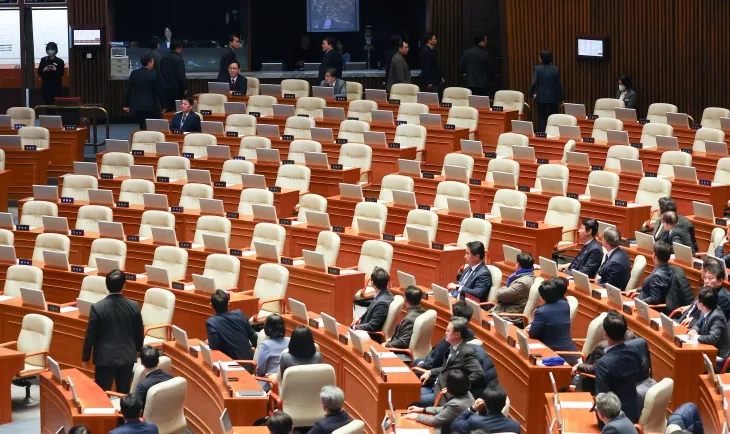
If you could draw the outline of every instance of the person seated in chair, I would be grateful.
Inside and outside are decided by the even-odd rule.
[[[554,351],[575,351],[576,347],[571,337],[571,328],[570,307],[565,295],[567,288],[566,280],[562,278],[554,277],[540,284],[539,293],[545,303],[535,310],[533,320],[526,328],[530,338],[538,340]]]
[[[209,346],[211,350],[218,350],[225,354],[233,360],[253,360],[253,352],[251,348],[257,345],[258,336],[240,309],[228,310],[230,295],[225,291],[218,289],[211,296],[210,302],[215,314],[206,320],[206,328]]]
[[[291,417],[286,413],[280,410],[273,413],[268,419],[267,426],[270,434],[293,434],[293,421]]]
[[[528,253],[521,252],[517,256],[517,265],[515,271],[508,277],[506,286],[502,287],[497,290],[497,305],[492,309],[492,313],[517,313],[522,314],[528,301],[530,290],[535,280],[534,271],[534,258]]]
[[[146,375],[144,379],[139,382],[136,387],[135,393],[138,394],[142,402],[143,407],[145,406],[147,394],[150,388],[158,384],[173,378],[173,376],[159,368],[160,350],[149,346],[144,346],[140,354],[140,360],[143,366],[149,371]]]
[[[730,315],[730,292],[722,286],[726,276],[726,268],[714,258],[706,256],[703,261],[701,275],[703,279],[704,286],[712,288],[718,295],[718,306],[726,316]],[[700,317],[701,313],[697,304],[697,298],[695,298],[692,303],[682,309],[682,314],[678,320],[681,324],[691,328]]]
[[[459,414],[466,410],[475,403],[474,397],[469,390],[470,388],[469,379],[466,373],[459,369],[449,371],[444,374],[446,387],[446,393],[451,399],[442,398],[441,402],[434,402],[430,405],[425,407],[413,406],[409,406],[407,415],[402,416],[406,419],[415,420],[424,425],[437,428],[433,432],[444,434],[450,432],[450,426]]]
[[[309,327],[305,326],[299,325],[293,331],[289,341],[287,352],[282,352],[279,362],[279,378],[283,378],[285,371],[290,367],[322,363],[322,358],[320,352],[318,352],[315,345],[313,336]]]
[[[384,347],[406,349],[409,347],[413,331],[415,320],[426,311],[420,305],[422,297],[422,292],[420,288],[414,286],[410,286],[405,289],[406,312],[405,316],[396,327],[392,337],[385,343]]]
[[[240,92],[245,95],[247,91],[247,78],[240,74],[240,64],[237,60],[233,60],[229,65],[227,69],[229,76],[225,78],[222,82],[228,82],[231,91]]]
[[[179,129],[186,133],[193,132],[202,132],[201,120],[198,114],[192,111],[194,100],[191,96],[184,96],[181,100],[181,111],[174,114],[170,125],[170,129]]]
[[[321,389],[319,397],[325,412],[325,417],[315,423],[315,425],[309,430],[307,434],[330,434],[336,430],[348,424],[353,420],[343,408],[344,402],[344,393],[339,387],[332,385],[327,385]]]
[[[371,275],[371,283],[377,292],[370,305],[362,316],[353,322],[351,328],[354,330],[362,330],[368,332],[381,332],[387,318],[390,304],[395,296],[388,289],[389,277],[388,272],[379,267],[375,267]]]
[[[573,269],[585,274],[590,278],[594,278],[600,267],[603,256],[603,250],[601,244],[596,238],[599,227],[597,220],[590,218],[585,218],[579,227],[578,234],[579,241],[583,246],[578,255],[570,264],[562,264],[560,269],[564,269],[567,274],[572,274]]]
[[[616,228],[610,227],[603,232],[603,246],[607,251],[603,263],[597,272],[598,276],[596,281],[599,285],[604,286],[609,283],[621,290],[625,290],[630,278],[631,268],[631,263],[628,254],[620,247],[621,239],[621,234]]]
[[[480,302],[486,302],[492,285],[491,278],[491,274],[484,262],[485,256],[485,246],[479,241],[473,241],[466,244],[466,250],[464,258],[466,263],[466,267],[462,273],[457,283],[448,283],[447,288],[451,293],[453,297],[463,299],[467,294]]]
[[[686,229],[678,225],[678,220],[677,213],[673,211],[667,211],[662,216],[662,222],[664,229],[665,236],[664,239],[669,245],[671,249],[671,253],[674,253],[673,248],[673,243],[677,243],[691,248],[693,256],[696,252],[696,251],[689,233]]]
[[[329,68],[325,73],[324,79],[320,83],[320,87],[333,87],[333,92],[335,97],[339,96],[340,97],[347,96],[347,86],[346,82],[337,76],[338,72],[336,68]]]
[[[142,421],[142,418],[144,406],[141,397],[134,392],[125,396],[120,399],[120,409],[124,420],[124,424],[109,432],[109,434],[159,434],[158,427],[154,424]]]
[[[621,400],[612,392],[598,394],[595,399],[596,416],[604,425],[601,431],[602,434],[639,434],[631,421],[624,413],[621,409]]]
[[[440,367],[450,348],[450,345],[444,336],[436,345],[435,345],[425,358],[421,359],[416,359],[414,362],[415,366],[425,369],[431,369]],[[463,300],[458,300],[452,307],[452,318],[464,318],[467,322],[467,328],[465,340],[468,342],[474,339],[474,334],[472,330],[468,328],[468,323],[473,314],[473,308]]]
[[[472,406],[460,414],[452,423],[451,427],[453,432],[459,434],[467,434],[471,433],[475,430],[481,430],[493,433],[520,433],[520,424],[515,420],[503,414],[502,411],[506,405],[507,395],[503,387],[497,383],[489,385],[484,391],[481,398],[478,398]]]
[[[663,197],[658,200],[659,210],[659,217],[655,222],[647,221],[641,229],[645,231],[653,231],[654,240],[664,239],[666,235],[662,221],[661,216],[666,212],[672,211],[677,213],[676,201],[669,197]],[[692,222],[684,216],[677,214],[678,221],[677,225],[686,230],[690,234],[694,251],[699,251],[695,233],[695,228]]]
[[[653,254],[654,269],[650,275],[646,277],[641,288],[630,292],[639,292],[638,299],[650,305],[656,305],[665,304],[667,295],[671,286],[672,272],[668,264],[671,255],[670,250],[670,246],[665,242],[660,240],[654,243],[654,256]]]
[[[697,306],[701,313],[700,319],[693,325],[688,334],[689,338],[700,343],[714,346],[718,349],[716,371],[719,372],[722,365],[730,353],[730,338],[728,332],[726,318],[722,310],[717,307],[718,299],[717,293],[709,287],[701,287],[697,297]]]

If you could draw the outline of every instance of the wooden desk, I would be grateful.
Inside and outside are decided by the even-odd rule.
[[[677,262],[673,258],[669,260],[670,265],[675,265],[681,268],[685,273],[688,280],[696,295],[696,291],[702,286],[704,285],[704,281],[701,276],[699,269],[694,269],[693,267]],[[627,253],[632,263],[636,256],[641,255],[647,259],[647,263],[644,272],[644,274],[640,280],[642,282],[654,269],[654,265],[651,259],[653,256],[653,252],[649,252],[645,250],[639,249],[636,245],[632,245],[629,247],[622,247]]]
[[[50,149],[41,149],[34,151],[27,151],[20,149],[4,149],[6,158],[5,169],[15,174],[9,181],[8,194],[9,199],[20,199],[34,195],[32,186],[37,184],[46,185],[47,179],[50,155]]]
[[[76,393],[82,407],[81,412],[73,400],[73,396],[70,390],[66,390],[52,376],[50,372],[40,374],[40,406],[41,414],[40,418],[41,432],[45,434],[52,434],[62,426],[68,429],[79,424],[83,424],[92,432],[106,433],[116,428],[118,419],[115,413],[102,415],[94,414],[84,414],[83,409],[113,409],[110,399],[100,387],[95,383],[93,379],[76,369],[65,369],[60,372],[64,379],[71,377],[75,387]]]
[[[548,393],[544,394],[544,402],[546,419],[545,421],[548,434],[557,434],[561,432],[568,433],[600,433],[595,412],[590,411],[594,401],[590,393],[584,392],[576,393],[559,393],[558,398],[561,405],[561,418],[563,422],[563,428],[560,432],[559,425],[557,421],[557,414],[554,402],[554,397],[553,393]]]
[[[706,251],[709,247],[712,232],[715,228],[719,228],[727,232],[727,226],[715,224],[715,222],[696,217],[695,215],[687,215],[686,217],[695,225],[695,234],[700,251]],[[714,254],[714,251],[709,253]]]
[[[709,375],[700,375],[700,381],[699,400],[697,404],[703,424],[705,432],[710,433],[722,433],[724,427],[728,422],[723,406],[723,397],[730,402],[730,391],[718,392],[714,382]],[[730,383],[730,374],[723,374],[719,376],[722,381],[723,385]]]
[[[48,151],[50,162],[47,173],[47,177],[57,177],[73,171],[73,161],[84,161],[84,147],[89,135],[89,129],[80,127],[75,130],[49,129],[50,141]],[[18,130],[6,128],[0,128],[0,135],[16,135]]]
[[[16,374],[24,369],[25,354],[8,348],[0,348],[0,381],[6,386],[0,387],[0,425],[12,422],[12,410],[11,389],[12,387],[11,382]],[[2,328],[3,337],[2,342],[9,342],[17,340],[20,327],[20,322],[18,325],[18,332],[11,336],[6,327]]]
[[[8,210],[9,191],[10,185],[12,181],[11,176],[11,170],[0,170],[0,212],[7,212]]]
[[[262,392],[262,397],[231,397],[221,378],[219,373],[214,373],[211,367],[207,366],[200,355],[194,357],[174,342],[165,342],[162,346],[163,354],[171,358],[173,375],[182,377],[187,380],[187,391],[185,399],[184,408],[189,430],[195,433],[215,433],[220,432],[220,425],[219,418],[224,408],[228,410],[232,425],[251,425],[257,420],[266,416],[267,412],[268,396],[264,395],[260,385],[248,371],[233,371],[230,375],[239,379],[231,383],[235,391],[253,390]],[[212,351],[213,362],[224,361],[230,361],[230,358],[218,351]],[[199,346],[199,340],[195,339],[190,341],[190,346]]]
[[[679,147],[682,148],[692,148],[697,130],[690,128],[673,126],[673,136],[678,137]],[[630,143],[636,143],[640,142],[642,132],[644,125],[637,122],[627,121],[623,121],[623,130],[628,132]],[[581,128],[581,137],[591,137],[593,127],[595,120],[591,120],[586,118],[587,119],[578,119],[578,126]]]

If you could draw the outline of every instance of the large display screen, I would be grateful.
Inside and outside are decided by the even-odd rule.
[[[307,24],[308,32],[355,32],[359,31],[359,0],[307,0]]]
[[[602,38],[577,38],[577,55],[579,58],[602,59],[607,58],[608,52],[607,41]]]
[[[101,30],[73,30],[73,46],[97,46],[101,45]]]

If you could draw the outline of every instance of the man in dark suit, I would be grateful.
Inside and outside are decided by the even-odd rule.
[[[376,266],[371,274],[371,283],[377,292],[371,304],[363,315],[352,323],[352,329],[370,332],[378,332],[382,331],[384,325],[388,314],[390,304],[393,300],[394,296],[388,289],[389,276],[386,270]]]
[[[654,269],[650,275],[644,280],[642,287],[637,290],[639,293],[638,299],[650,305],[665,304],[666,298],[670,288],[672,276],[672,271],[669,266],[668,262],[671,256],[670,247],[665,241],[657,241],[654,246],[654,254],[653,258],[654,264]]]
[[[251,347],[257,346],[257,335],[240,309],[229,311],[228,308],[230,297],[228,293],[219,289],[211,297],[210,302],[215,314],[206,321],[206,330],[210,349],[221,351],[233,360],[253,360],[253,354]]]
[[[603,286],[610,284],[624,291],[630,278],[631,264],[627,253],[620,247],[621,237],[621,233],[615,228],[607,228],[603,234],[603,247],[607,250],[607,254],[605,255],[603,265],[599,268],[597,279],[600,278],[599,284]]]
[[[727,321],[725,316],[721,309],[717,308],[718,298],[717,293],[708,287],[701,287],[697,297],[697,305],[701,313],[701,317],[692,327],[688,334],[689,338],[695,340],[700,343],[714,346],[718,349],[716,371],[718,373],[725,360],[730,354],[730,340],[727,328]]]
[[[147,394],[151,387],[158,384],[173,378],[173,376],[159,368],[160,349],[147,346],[143,346],[140,356],[140,360],[142,364],[148,371],[144,379],[138,383],[134,392],[141,398],[143,407],[146,403]]]
[[[309,430],[307,434],[329,434],[353,421],[347,412],[343,409],[344,401],[344,393],[339,387],[332,385],[322,387],[319,397],[325,412],[325,417],[316,422],[313,427]]]
[[[149,42],[149,50],[144,54],[148,55],[154,59],[154,69],[159,78],[159,69],[162,59],[162,57],[158,50],[159,50],[160,46],[159,37],[152,37]]]
[[[324,53],[322,60],[319,67],[318,80],[320,82],[325,79],[325,74],[328,69],[333,68],[337,70],[337,76],[339,77],[343,70],[343,60],[341,55],[338,50],[335,49],[335,40],[333,36],[328,36],[322,40],[322,50]]]
[[[386,89],[389,93],[394,83],[395,84],[402,83],[411,83],[411,72],[405,57],[408,53],[409,49],[409,44],[401,39],[398,44],[396,53],[392,56],[389,67],[386,84]]]
[[[439,93],[441,86],[444,81],[438,63],[437,54],[435,50],[438,42],[436,35],[432,32],[427,32],[424,37],[425,45],[420,54],[420,64],[421,68],[420,83],[422,92],[428,92]]]
[[[468,434],[475,430],[481,430],[485,432],[496,433],[520,433],[520,424],[515,420],[502,414],[502,410],[506,404],[507,394],[503,387],[497,383],[492,383],[484,391],[482,397],[477,399],[474,404],[468,409],[463,411],[451,424],[452,431],[458,434]]]
[[[628,419],[621,409],[621,400],[611,391],[606,393],[600,393],[596,396],[595,401],[596,415],[599,420],[605,424],[600,434],[636,434],[638,433],[632,422]]]
[[[224,82],[229,79],[229,66],[234,62],[238,63],[236,54],[234,50],[240,48],[241,43],[238,35],[230,34],[228,37],[228,47],[221,56],[219,64],[219,71],[217,81]]]
[[[109,434],[159,434],[157,426],[141,420],[144,408],[142,400],[138,395],[133,393],[122,397],[120,401],[120,406],[121,412],[124,418],[124,424],[112,430]]]
[[[468,319],[453,317],[446,329],[445,338],[450,347],[442,362],[441,366],[427,370],[421,375],[420,379],[423,386],[421,392],[421,400],[415,405],[422,407],[433,406],[434,398],[446,385],[446,373],[452,370],[461,370],[468,374],[472,390],[482,388],[485,379],[485,375],[474,350],[465,340],[468,335]]]
[[[576,270],[587,275],[591,278],[595,278],[602,261],[603,255],[603,250],[601,244],[596,238],[599,227],[597,220],[590,218],[585,218],[579,228],[578,233],[579,242],[584,244],[577,257],[568,265],[564,265],[567,269],[566,273],[571,275],[573,270]]]
[[[424,359],[417,359],[414,363],[418,368],[429,369],[440,367],[444,359],[448,352],[450,345],[443,337],[432,349]],[[452,318],[456,317],[466,319],[468,323],[473,314],[473,308],[463,300],[460,300],[452,305]],[[474,334],[471,329],[467,329],[465,340],[468,341],[474,339]]]
[[[411,340],[415,320],[426,311],[420,305],[422,297],[422,290],[414,286],[410,286],[405,289],[406,311],[406,315],[396,327],[392,337],[385,343],[385,347],[405,349],[408,348]]]
[[[181,56],[182,50],[182,44],[178,39],[171,43],[169,53],[162,59],[159,70],[161,86],[165,96],[165,104],[164,109],[171,111],[175,111],[175,100],[181,99],[185,94],[188,88],[185,67],[185,62]]]
[[[446,288],[451,291],[451,295],[455,298],[463,298],[468,295],[481,302],[486,302],[492,285],[491,274],[484,263],[485,255],[485,246],[479,241],[467,242],[465,255],[464,259],[467,266],[464,270],[456,283],[449,283]]]
[[[112,384],[116,382],[116,391],[124,394],[129,393],[133,372],[133,367],[137,359],[137,354],[142,349],[144,329],[140,308],[137,302],[126,299],[121,293],[126,281],[125,274],[119,270],[112,270],[106,277],[106,285],[109,293],[107,297],[91,306],[87,329],[83,347],[82,366],[86,369],[93,352],[93,362],[95,366],[95,382],[105,391],[112,390]]]
[[[247,91],[247,78],[240,74],[240,65],[237,60],[233,60],[229,65],[227,69],[227,73],[225,77],[221,80],[222,79],[217,80],[220,82],[225,82],[229,83],[229,87],[231,91],[242,92],[243,95],[245,95]]]
[[[626,320],[622,314],[614,310],[610,310],[603,322],[603,326],[608,343],[604,356],[599,359],[595,366],[596,376],[595,393],[612,392],[618,396],[622,404],[621,408],[632,423],[637,422],[640,416],[639,397],[636,389],[636,385],[641,375],[643,357],[637,346],[627,346],[624,342],[624,338],[627,328]]]
[[[202,132],[201,120],[197,113],[193,112],[192,110],[194,103],[193,97],[185,96],[181,100],[181,111],[174,114],[170,126],[171,129],[180,129],[186,132]]]
[[[465,86],[471,90],[473,95],[486,96],[491,94],[491,84],[493,77],[493,72],[491,64],[491,58],[487,49],[487,36],[479,33],[474,39],[474,46],[466,50],[463,54],[460,60],[460,70],[465,80]]]
[[[658,200],[659,210],[659,217],[655,222],[647,221],[642,228],[642,230],[653,230],[654,241],[666,238],[666,232],[665,232],[661,217],[665,212],[672,211],[677,212],[676,202],[671,197],[663,197]],[[678,221],[677,225],[688,232],[692,241],[693,248],[695,252],[699,251],[695,233],[695,228],[692,222],[684,216],[677,214]]]
[[[326,71],[324,80],[320,84],[321,87],[332,87],[333,89],[334,96],[347,96],[347,85],[345,81],[337,77],[337,72],[335,68],[331,68]]]
[[[673,243],[677,243],[691,248],[693,256],[696,252],[690,234],[683,228],[678,225],[678,217],[676,212],[672,211],[668,211],[661,215],[665,236],[665,241],[669,244],[672,254],[673,252]]]
[[[730,313],[730,293],[723,286],[726,275],[726,270],[723,264],[719,262],[714,258],[707,256],[703,260],[703,264],[701,270],[704,286],[712,288],[718,295],[718,308],[723,311],[727,318]],[[701,313],[698,306],[696,297],[684,309],[679,319],[680,323],[688,327],[692,327],[700,317]]]
[[[535,66],[533,78],[528,94],[534,97],[537,107],[538,119],[537,132],[544,132],[545,130],[548,117],[552,114],[558,113],[559,104],[563,99],[563,91],[560,79],[560,73],[558,68],[552,64],[552,54],[549,50],[545,50],[540,53],[541,64]]]
[[[132,71],[129,77],[126,90],[123,111],[128,112],[133,111],[139,123],[140,130],[146,130],[146,119],[157,119],[161,118],[160,104],[165,100],[159,87],[158,76],[154,69],[156,65],[155,60],[150,56],[146,54],[141,57],[140,61],[143,67],[139,69]]]

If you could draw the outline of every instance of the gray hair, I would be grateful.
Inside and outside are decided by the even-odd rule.
[[[328,411],[333,412],[338,412],[342,409],[344,402],[344,392],[338,386],[327,385],[322,388],[320,394],[320,400],[322,404],[326,407]]]
[[[605,393],[599,393],[596,397],[596,409],[605,417],[609,419],[614,419],[620,414],[621,410],[621,402],[619,398],[615,394],[611,392]]]
[[[615,228],[608,227],[603,233],[603,238],[609,246],[614,248],[620,246],[621,237],[621,233]]]

